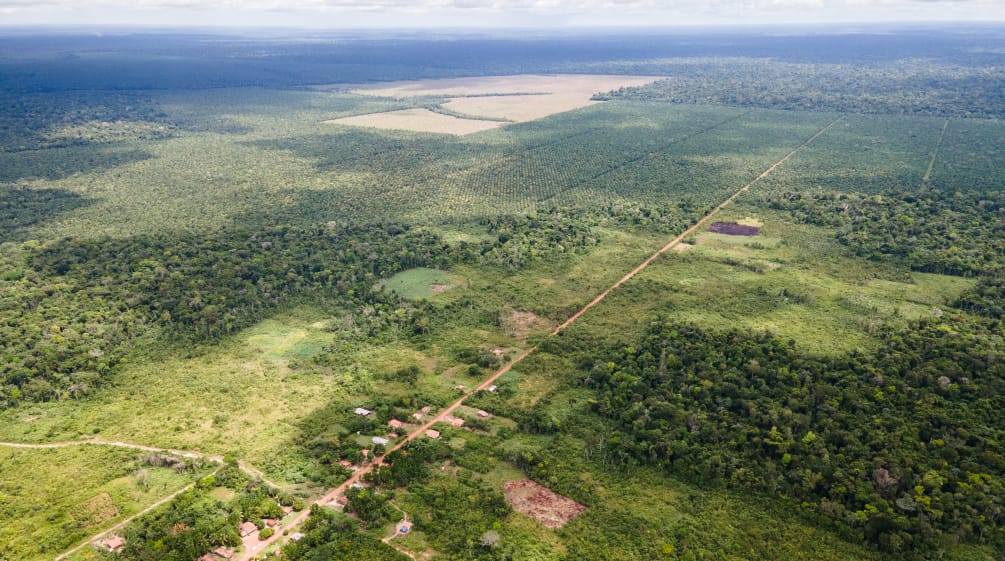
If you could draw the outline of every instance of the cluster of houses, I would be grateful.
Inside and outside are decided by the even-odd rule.
[[[229,560],[234,556],[235,552],[227,547],[222,546],[198,558],[198,561],[224,561]]]
[[[386,425],[392,430],[386,437],[373,436],[372,443],[387,446],[390,441],[399,437],[399,432],[408,429],[409,423],[401,420],[391,418]],[[413,423],[422,423],[432,411],[431,407],[426,406],[411,415]],[[464,427],[465,419],[452,415],[445,415],[443,421],[452,427],[457,428]],[[440,431],[431,428],[425,430],[423,434],[428,438],[437,439],[441,435]],[[363,416],[369,416],[374,412],[361,407],[354,409],[355,414]],[[478,410],[476,414],[479,418],[486,419],[492,418],[493,415],[483,410]],[[346,460],[342,460],[340,464],[354,471],[359,469]],[[490,386],[487,391],[493,392],[497,391],[497,386]],[[464,391],[464,385],[459,385],[454,388],[459,391]]]

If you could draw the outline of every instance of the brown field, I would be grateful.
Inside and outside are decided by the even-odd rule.
[[[440,97],[446,99],[442,105],[445,109],[467,115],[520,122],[526,122],[597,103],[589,99],[596,93],[606,92],[625,86],[639,86],[655,81],[658,77],[595,75],[517,75],[395,82],[358,86],[337,85],[316,87],[316,89],[351,89],[354,93],[384,97],[405,98],[421,96]],[[338,119],[325,122],[370,127],[463,135],[499,127],[509,123],[458,118],[419,109],[408,110]]]
[[[459,135],[464,135],[496,128],[506,123],[502,122],[464,119],[437,113],[424,109],[417,108],[388,112],[361,115],[326,121],[324,123],[349,125],[382,129],[401,130]]]
[[[560,528],[586,510],[586,507],[543,486],[531,480],[508,481],[504,485],[504,495],[506,500],[514,510],[536,520],[546,527],[553,529]]]
[[[746,225],[735,222],[715,222],[708,228],[708,232],[740,236],[755,236],[759,234],[760,227]]]
[[[505,309],[502,314],[501,322],[504,328],[517,339],[524,340],[535,330],[545,331],[550,330],[554,325],[546,319],[542,318],[531,312]]]

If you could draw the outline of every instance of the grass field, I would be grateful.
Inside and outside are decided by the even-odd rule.
[[[464,282],[464,278],[446,271],[424,268],[417,268],[400,272],[380,284],[382,290],[395,292],[404,298],[411,300],[427,298],[443,293],[456,287]]]
[[[0,557],[13,561],[48,560],[85,538],[144,508],[194,480],[195,474],[179,474],[170,469],[145,466],[136,461],[138,451],[98,446],[76,447],[44,450],[0,448],[0,516],[4,521],[0,528]]]
[[[783,214],[742,202],[716,217],[727,222],[755,218],[764,225],[759,236],[749,237],[702,233],[692,237],[693,247],[683,252],[670,252],[631,282],[612,294],[602,306],[590,311],[587,320],[572,327],[610,338],[629,340],[639,334],[654,312],[667,312],[677,319],[716,329],[745,328],[768,331],[793,340],[803,348],[822,354],[843,353],[856,348],[868,349],[874,340],[871,334],[883,325],[904,326],[908,320],[935,316],[975,281],[958,277],[909,272],[856,258],[835,240],[830,229],[791,223]]]
[[[288,441],[294,422],[353,383],[288,368],[289,360],[302,360],[317,352],[332,337],[322,330],[324,318],[315,312],[303,309],[263,322],[222,343],[194,348],[187,359],[179,350],[168,350],[176,356],[154,356],[128,367],[100,397],[89,402],[69,401],[42,404],[5,411],[1,439],[27,442],[71,440],[95,433],[106,439],[216,454],[235,452],[254,463],[275,454]]]

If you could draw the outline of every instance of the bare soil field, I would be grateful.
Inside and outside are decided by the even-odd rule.
[[[526,122],[597,103],[590,99],[594,94],[614,90],[621,87],[644,85],[660,78],[649,76],[575,75],[517,75],[395,82],[357,86],[340,85],[315,87],[315,89],[350,89],[353,93],[385,97],[404,98],[423,96],[448,98],[441,106],[446,110],[473,116],[521,122]],[[352,117],[326,121],[332,123],[463,135],[504,126],[507,122],[468,119],[438,114],[421,108]]]
[[[503,327],[517,339],[524,340],[535,330],[547,330],[553,327],[552,323],[545,319],[538,316],[532,312],[521,311],[517,310],[504,310],[502,320]]]
[[[465,135],[499,127],[507,123],[492,121],[463,119],[430,111],[426,109],[417,108],[396,111],[361,115],[326,121],[329,124],[339,124],[382,129],[403,130],[458,135]]]
[[[730,235],[745,236],[757,236],[761,228],[754,226],[750,226],[741,224],[734,222],[715,222],[708,228],[708,232]]]
[[[546,527],[553,529],[560,528],[586,510],[585,506],[556,493],[545,487],[531,480],[508,481],[504,485],[504,495],[506,500],[515,511],[533,518]]]

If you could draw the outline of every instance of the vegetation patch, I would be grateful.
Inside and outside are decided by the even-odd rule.
[[[438,269],[422,268],[414,268],[396,274],[379,285],[380,289],[389,292],[393,292],[408,300],[414,300],[429,298],[463,284],[464,280],[462,276]]]
[[[47,449],[19,449],[0,447],[0,517],[4,522],[0,527],[0,558],[27,561],[50,561],[59,554],[126,516],[132,515],[195,479],[203,470],[184,465],[178,470],[150,465],[138,458],[135,450],[89,445]]]

